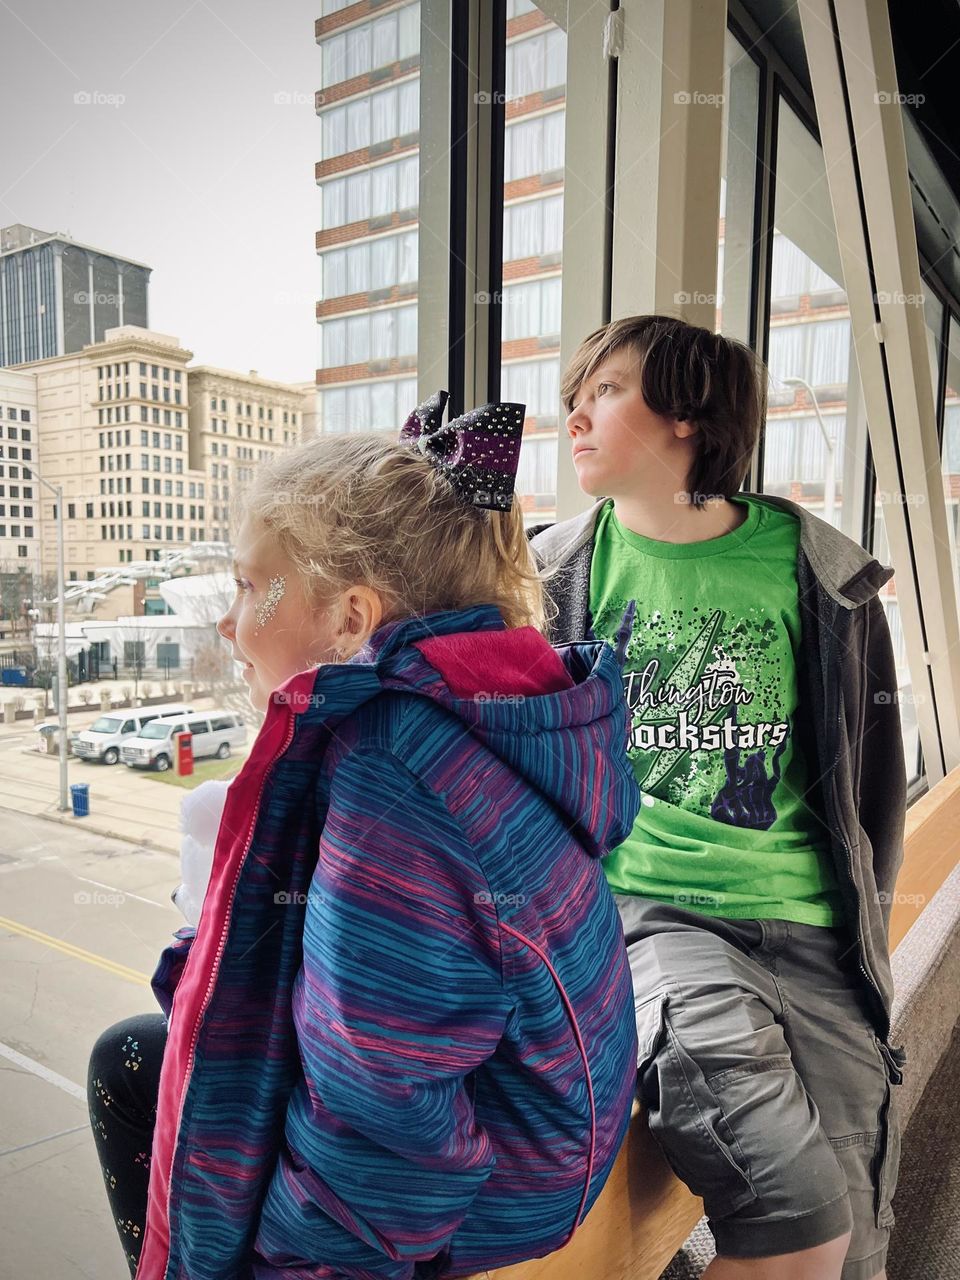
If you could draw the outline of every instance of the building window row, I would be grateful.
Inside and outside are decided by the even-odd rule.
[[[417,305],[399,307],[384,307],[353,316],[325,320],[320,323],[322,364],[326,369],[368,362],[372,359],[396,358],[404,356],[415,356],[417,349]]]
[[[504,177],[507,182],[538,175],[558,173],[558,181],[562,180],[564,158],[565,114],[562,109],[542,115],[509,123],[505,128],[504,157]]]
[[[370,218],[384,217],[401,211],[417,212],[419,197],[419,158],[415,155],[400,160],[373,166],[345,176],[326,180],[320,183],[322,208],[321,225],[326,230]]]
[[[320,256],[321,268],[321,299],[325,300],[397,285],[416,283],[418,276],[418,232],[413,230],[323,252]]]
[[[417,403],[417,381],[413,378],[378,382],[371,382],[344,388],[333,388],[321,390],[318,397],[321,423],[323,432],[357,432],[373,430],[396,430],[399,423],[403,422]]]
[[[322,68],[322,88],[328,88],[418,54],[420,45],[420,4],[416,3],[369,22],[352,27],[348,30],[324,39],[321,46]]]
[[[559,194],[533,200],[528,200],[504,207],[504,235],[503,256],[505,262],[558,253],[562,252],[563,212],[563,195]]]
[[[19,421],[24,422],[31,422],[31,411],[28,409],[18,409],[13,406],[6,406],[6,417],[8,421],[17,421],[19,415]],[[2,409],[0,409],[0,415],[2,415]]]
[[[418,134],[420,114],[419,79],[412,79],[395,86],[381,90],[324,111],[320,114],[321,132],[321,159],[325,160],[400,137],[412,136]]]
[[[561,28],[552,28],[509,42],[506,49],[505,84],[506,96],[508,101],[522,98],[530,94],[564,86],[566,78],[566,34]]]
[[[161,379],[165,382],[172,381],[177,384],[182,383],[182,369],[172,369],[166,366],[150,365],[146,362],[138,362],[140,378],[149,376],[154,379]],[[98,380],[105,381],[122,377],[128,377],[130,373],[130,361],[124,361],[119,363],[102,365],[97,367]]]
[[[228,420],[211,418],[211,431],[215,434],[228,434]],[[258,437],[260,441],[274,442],[274,430],[272,426],[258,425]],[[252,424],[248,423],[236,422],[237,436],[243,436],[245,431],[246,438],[252,438]],[[288,421],[288,413],[284,411],[284,423]]]

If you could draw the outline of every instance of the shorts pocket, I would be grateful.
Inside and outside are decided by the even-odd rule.
[[[885,1071],[886,1085],[877,1141],[875,1184],[875,1218],[877,1227],[892,1227],[895,1220],[892,1202],[897,1185],[901,1152],[901,1132],[896,1090],[903,1080],[902,1072],[903,1054],[876,1038],[875,1043]]]
[[[637,1004],[636,1009],[636,1018],[638,1038],[638,1049],[637,1064],[638,1072],[642,1072],[656,1053],[663,1039],[666,995],[666,991],[661,991]]]
[[[709,1218],[722,1218],[757,1200],[746,1160],[717,1095],[698,1066],[678,1038],[670,1020],[670,992],[662,992],[637,1007],[638,1037],[641,1046],[638,1059],[638,1095],[646,1113],[648,1127],[671,1168],[693,1193],[703,1198]]]

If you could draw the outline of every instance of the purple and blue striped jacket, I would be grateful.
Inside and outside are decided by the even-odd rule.
[[[626,755],[627,718],[619,670],[610,648],[589,642],[554,651],[534,629],[507,630],[497,609],[484,606],[384,626],[357,659],[296,676],[277,691],[249,758],[229,789],[197,935],[185,928],[161,959],[153,985],[170,1021],[159,1091],[146,1228],[137,1280],[398,1279],[463,1275],[545,1254],[563,1245],[602,1189],[627,1129],[635,1083],[636,1041],[632,989],[619,919],[598,860],[630,831],[641,797]]]

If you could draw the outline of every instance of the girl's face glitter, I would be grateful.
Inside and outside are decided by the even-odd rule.
[[[239,532],[236,547],[236,594],[229,610],[216,625],[221,636],[228,641],[234,659],[243,665],[242,677],[248,686],[252,705],[259,710],[267,710],[272,693],[293,676],[320,663],[335,661],[338,646],[343,642],[334,624],[339,615],[307,598],[302,575],[266,529],[255,520],[246,519]]]
[[[278,606],[286,591],[286,579],[284,575],[276,575],[270,578],[266,592],[255,608],[256,628],[258,632],[271,621],[276,613]]]

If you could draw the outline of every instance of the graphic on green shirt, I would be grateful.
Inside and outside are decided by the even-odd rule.
[[[694,618],[689,643],[685,643],[681,609],[676,611],[677,621],[667,635],[665,657],[642,638],[625,646],[626,665],[630,664],[639,648],[647,664],[624,675],[625,695],[632,714],[630,738],[638,781],[645,791],[659,791],[674,775],[683,774],[679,785],[689,794],[693,788],[704,797],[715,788],[708,812],[717,820],[766,829],[777,819],[771,796],[780,777],[779,763],[790,730],[787,721],[737,724],[737,707],[753,704],[755,693],[744,686],[730,657],[723,651],[721,636],[726,613],[718,608],[700,626]],[[763,632],[770,622],[762,622],[752,640],[758,653],[767,645]],[[619,628],[636,621],[636,600],[629,601]],[[663,620],[658,610],[646,623],[644,630],[655,633]],[[692,753],[711,752],[707,766],[691,761]],[[772,752],[772,775],[766,773],[766,757]],[[750,751],[741,765],[741,750]]]
[[[648,539],[622,526],[611,503],[599,513],[589,587],[593,635],[612,644],[621,666],[630,718],[629,754],[645,801],[629,838],[605,862],[605,873],[615,891],[686,903],[708,913],[733,917],[782,918],[827,925],[838,917],[837,896],[822,818],[807,797],[810,773],[793,731],[798,702],[796,655],[800,632],[796,564],[799,530],[793,515],[744,499],[747,519],[731,533],[700,542],[675,544]]]

